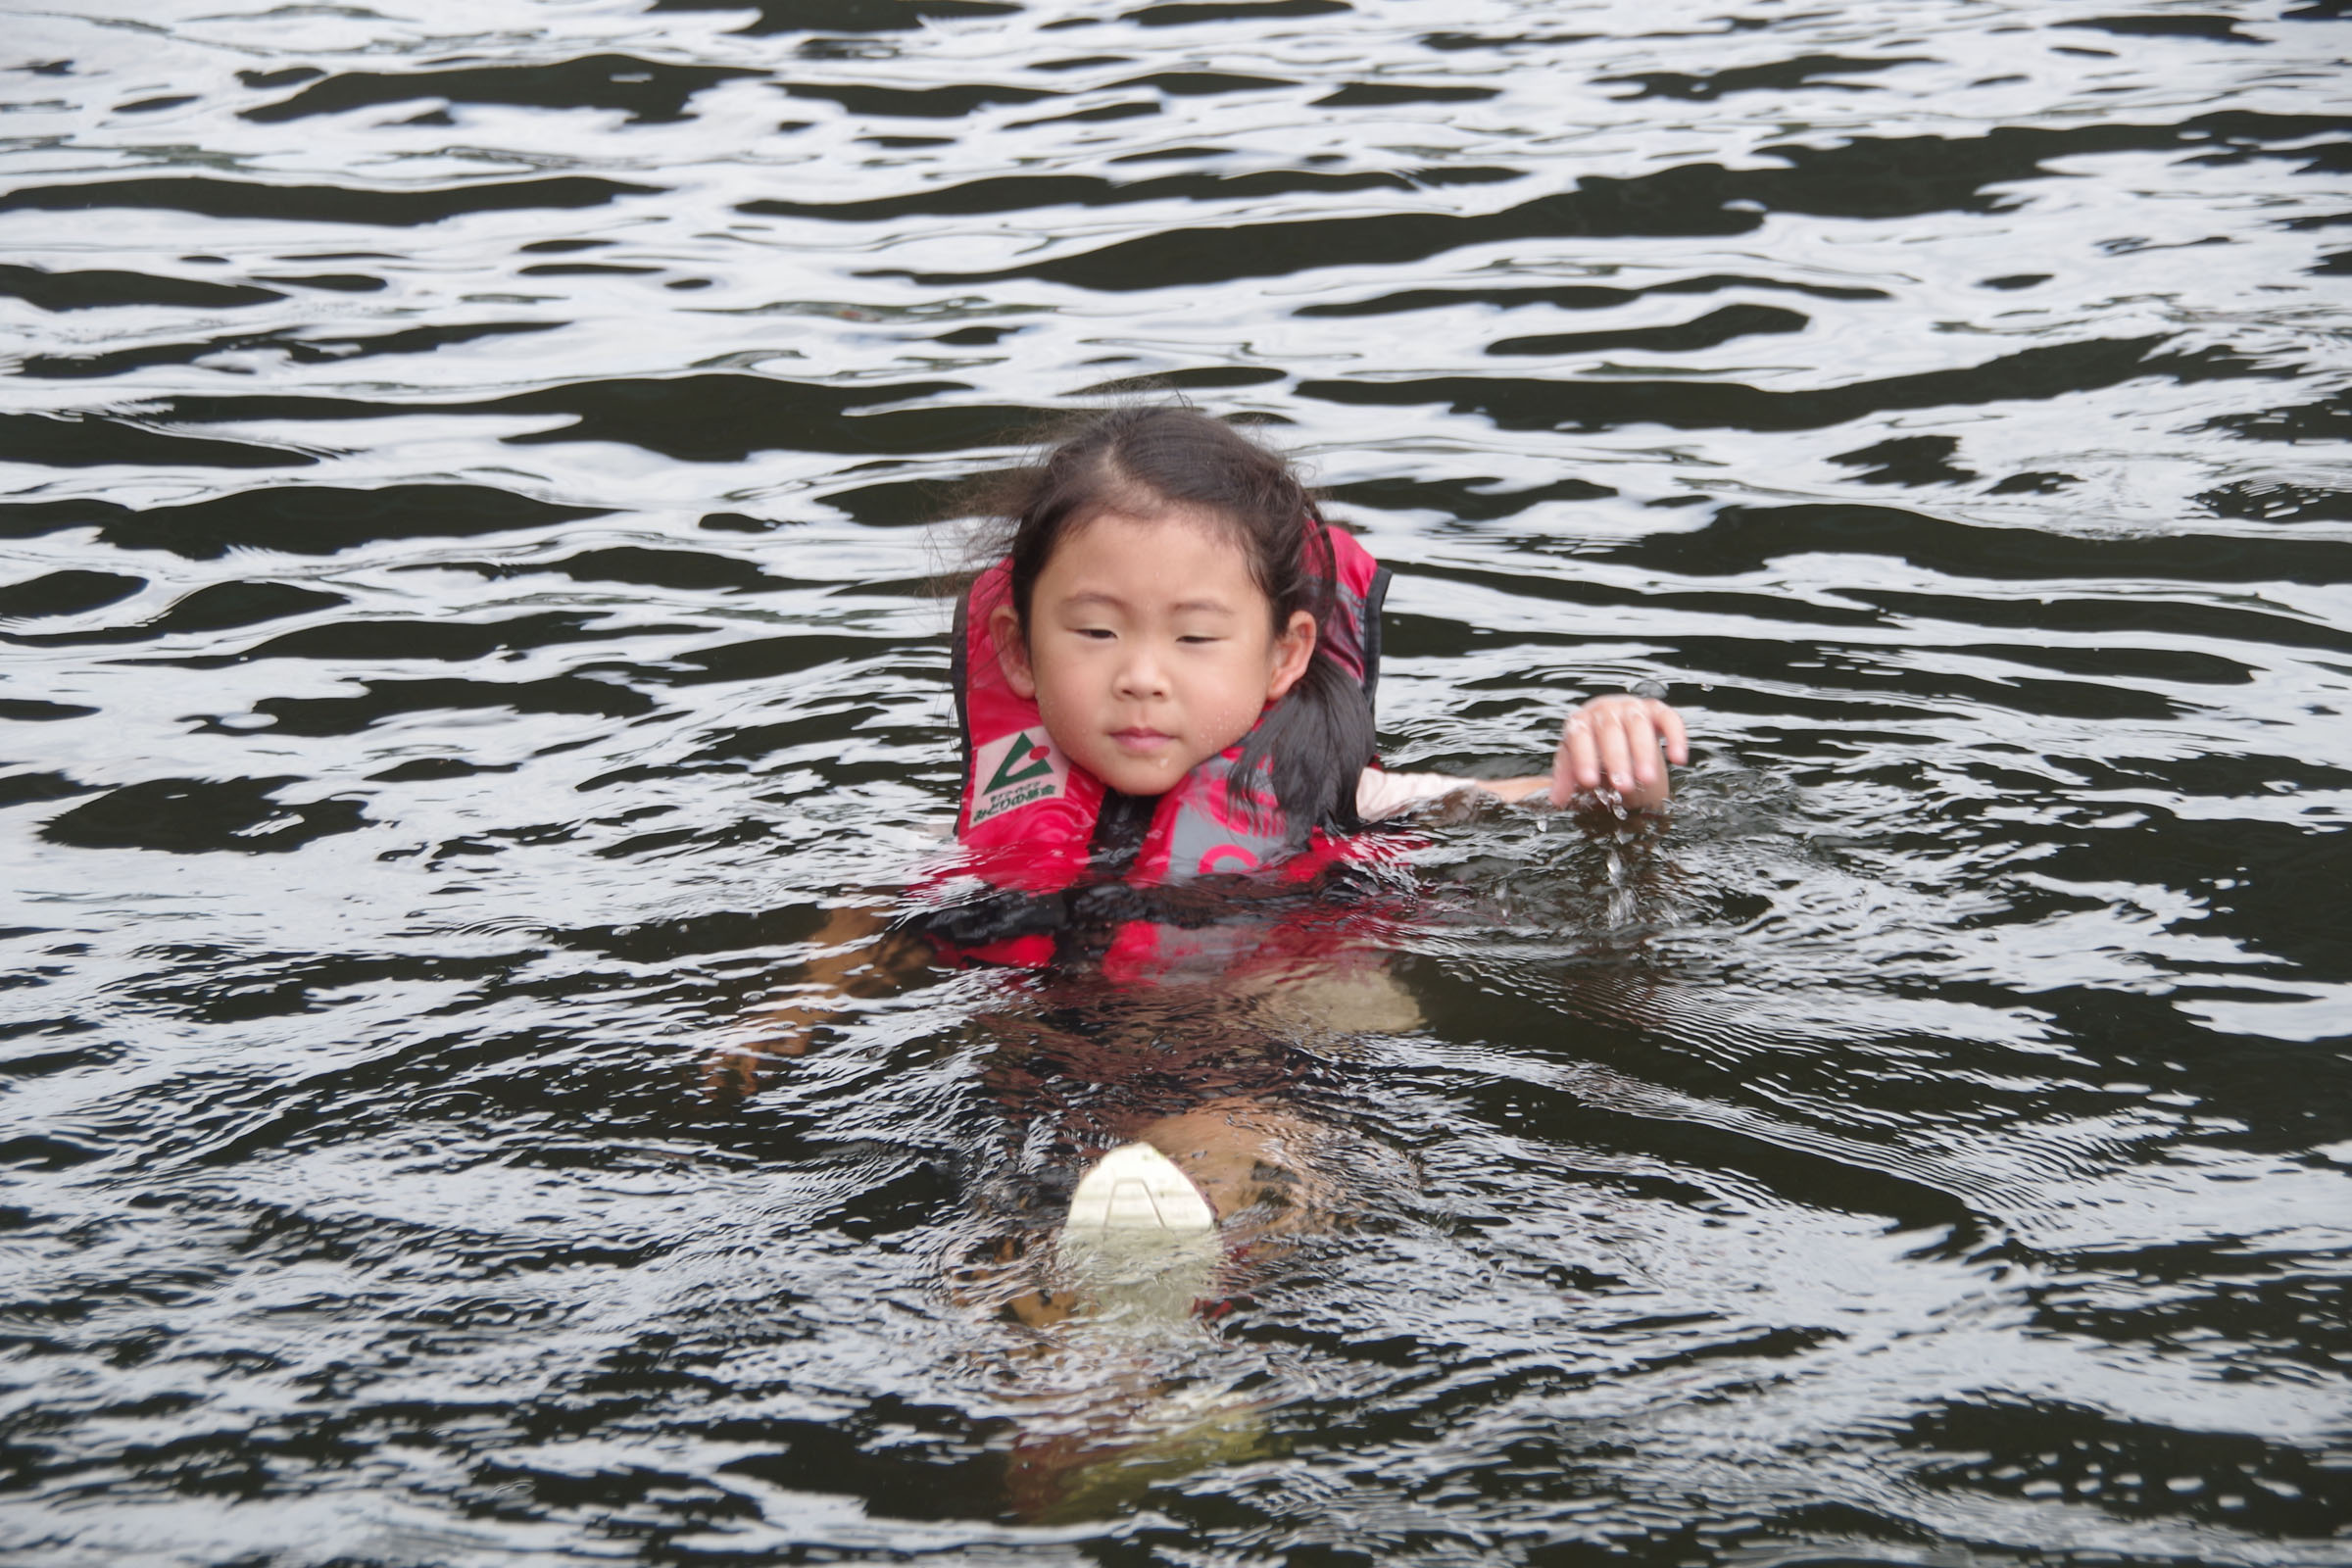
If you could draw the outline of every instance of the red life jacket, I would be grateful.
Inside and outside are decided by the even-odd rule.
[[[1232,765],[1249,738],[1200,764],[1157,800],[1125,798],[1071,761],[1053,744],[1034,701],[1016,694],[1004,677],[990,629],[991,615],[1010,595],[1010,563],[1003,561],[982,573],[958,607],[953,641],[953,669],[961,741],[961,787],[956,830],[972,872],[998,889],[1051,895],[1094,877],[1114,876],[1135,887],[1168,886],[1210,874],[1252,871],[1281,862],[1286,876],[1305,880],[1339,855],[1338,843],[1314,825],[1302,852],[1269,792],[1258,781],[1236,781]],[[1391,575],[1349,535],[1325,525],[1336,578],[1334,612],[1317,630],[1321,648],[1373,696],[1378,674],[1380,607]],[[1033,933],[964,950],[993,961],[1035,964],[1053,957],[1053,937]],[[1135,819],[1149,809],[1134,858],[1122,865],[1112,839],[1133,839]],[[1113,942],[1114,951],[1152,940],[1124,930]]]

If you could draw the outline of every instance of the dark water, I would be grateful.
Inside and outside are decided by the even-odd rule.
[[[0,305],[11,333],[0,432],[0,790],[9,899],[0,1141],[0,1554],[13,1563],[458,1564],[572,1561],[2352,1563],[2352,160],[2340,4],[1653,4],[1160,3],[1128,10],[941,0],[205,7],[18,9],[0,50]],[[935,520],[953,482],[1008,462],[1036,417],[1140,384],[1271,421],[1396,569],[1381,720],[1393,762],[1502,772],[1525,766],[1576,696],[1656,681],[1690,713],[1699,754],[1662,829],[1494,809],[1433,830],[1344,958],[1139,988],[977,972],[869,985],[829,1041],[739,1101],[705,1090],[713,1054],[760,1039],[836,906],[903,904],[934,863],[955,788]],[[989,1259],[1051,1221],[1076,1162],[1133,1117],[1237,1103],[1283,1119],[1330,1176],[1329,1213],[1230,1266],[1224,1314],[1150,1332],[1009,1321]]]

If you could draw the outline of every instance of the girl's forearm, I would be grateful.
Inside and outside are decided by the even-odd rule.
[[[758,1035],[719,1048],[705,1064],[705,1087],[713,1094],[748,1095],[755,1092],[761,1063],[808,1053],[815,1029],[837,1022],[847,1014],[843,1000],[883,996],[907,987],[927,964],[929,953],[925,944],[892,940],[881,912],[850,905],[831,910],[812,942],[815,951],[805,966],[804,994],[766,1008],[750,1020]]]
[[[1535,775],[1503,779],[1484,779],[1430,773],[1391,773],[1367,768],[1360,781],[1356,801],[1359,817],[1368,822],[1388,819],[1465,792],[1481,793],[1512,803],[1546,797],[1561,806],[1600,799],[1599,788],[1580,789],[1571,784],[1563,793],[1554,788],[1560,781],[1553,775]],[[1619,792],[1618,798],[1630,808],[1646,809],[1662,806],[1670,796],[1661,767],[1659,780],[1650,788],[1640,785]]]
[[[1551,796],[1555,779],[1548,775],[1532,775],[1502,780],[1469,780],[1465,782],[1508,802],[1518,802],[1541,796]],[[1661,768],[1661,777],[1654,786],[1636,785],[1617,793],[1624,806],[1632,809],[1652,809],[1664,805],[1671,796]],[[1573,793],[1566,805],[1596,798],[1597,790]]]
[[[1463,781],[1468,785],[1505,801],[1514,803],[1549,792],[1552,781],[1548,775],[1532,775],[1522,777],[1497,780],[1473,779]]]

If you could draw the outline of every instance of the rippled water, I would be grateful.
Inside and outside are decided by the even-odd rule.
[[[2348,25],[2341,4],[1611,4],[1284,0],[1092,9],[958,0],[194,6],[15,11],[1,91],[0,794],[9,893],[0,1142],[0,1554],[32,1564],[900,1561],[2352,1562],[2352,508]],[[1410,874],[1315,963],[1137,985],[971,971],[867,984],[820,1053],[768,1064],[748,1099],[709,1082],[800,987],[831,909],[917,898],[954,805],[938,519],[956,481],[1011,461],[1041,415],[1146,387],[1271,422],[1396,571],[1380,720],[1392,762],[1502,772],[1524,767],[1578,694],[1660,682],[1700,739],[1670,821],[1623,828],[1497,808],[1413,840]],[[1141,1118],[1202,1110],[1277,1124],[1330,1184],[1319,1212],[1223,1264],[1220,1312],[1147,1330],[1003,1313],[1083,1159]]]

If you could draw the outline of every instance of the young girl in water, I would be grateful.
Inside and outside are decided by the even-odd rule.
[[[1221,421],[1184,407],[1100,414],[1014,479],[993,510],[1009,523],[959,605],[953,656],[964,759],[956,831],[970,868],[994,894],[932,910],[871,947],[878,920],[838,909],[808,974],[815,997],[772,1013],[760,1055],[798,1055],[841,997],[900,988],[935,959],[1006,963],[1113,981],[1081,989],[1102,1016],[1074,1024],[1038,1014],[1011,1019],[1018,1044],[991,1075],[1015,1122],[1047,1117],[1058,1126],[1047,1144],[1090,1164],[1054,1216],[1062,1260],[1084,1256],[1090,1238],[1133,1234],[1265,1236],[1333,1206],[1314,1151],[1342,1136],[1284,1106],[1298,1025],[1348,1033],[1348,956],[1328,910],[1255,925],[1231,920],[1249,891],[1347,857],[1350,832],[1457,791],[1654,808],[1669,795],[1664,760],[1688,761],[1684,725],[1664,703],[1629,695],[1598,698],[1569,712],[1548,773],[1496,781],[1385,772],[1376,765],[1372,711],[1385,574],[1351,537],[1330,527],[1286,462]],[[1067,1288],[1038,1286],[1030,1247],[1013,1238],[975,1275],[1007,1278],[1013,1315],[1040,1324],[1069,1311]],[[1288,987],[1289,1022],[1270,1032],[1250,1009],[1263,986]],[[756,1058],[738,1054],[713,1086],[751,1089]]]
[[[957,1298],[1040,1329],[1079,1319],[1186,1324],[1199,1301],[1241,1290],[1292,1234],[1327,1227],[1358,1204],[1367,1172],[1394,1182],[1410,1161],[1294,1104],[1305,1055],[1291,1041],[1350,1032],[1344,1010],[1391,988],[1378,947],[1348,941],[1331,908],[1237,922],[1250,884],[1286,883],[1348,854],[1348,834],[1435,798],[1473,788],[1505,800],[1608,798],[1642,808],[1667,799],[1666,757],[1687,761],[1684,726],[1666,704],[1632,696],[1600,697],[1569,713],[1548,773],[1493,782],[1379,769],[1372,713],[1385,574],[1352,538],[1332,528],[1285,462],[1221,421],[1180,407],[1098,415],[1021,475],[992,509],[1010,522],[960,604],[953,648],[963,763],[956,831],[971,870],[1000,893],[928,917],[923,933],[936,954],[1079,973],[1070,1002],[1013,1016],[990,1071],[1011,1127],[1044,1127],[1017,1144],[1053,1151],[957,1275]],[[1190,1406],[1172,1423],[1147,1376],[1131,1372],[1051,1439],[1015,1445],[1014,1493],[1045,1513],[1152,1450],[1157,1426],[1195,1441],[1210,1425],[1250,1432],[1248,1401],[1205,1422]]]

